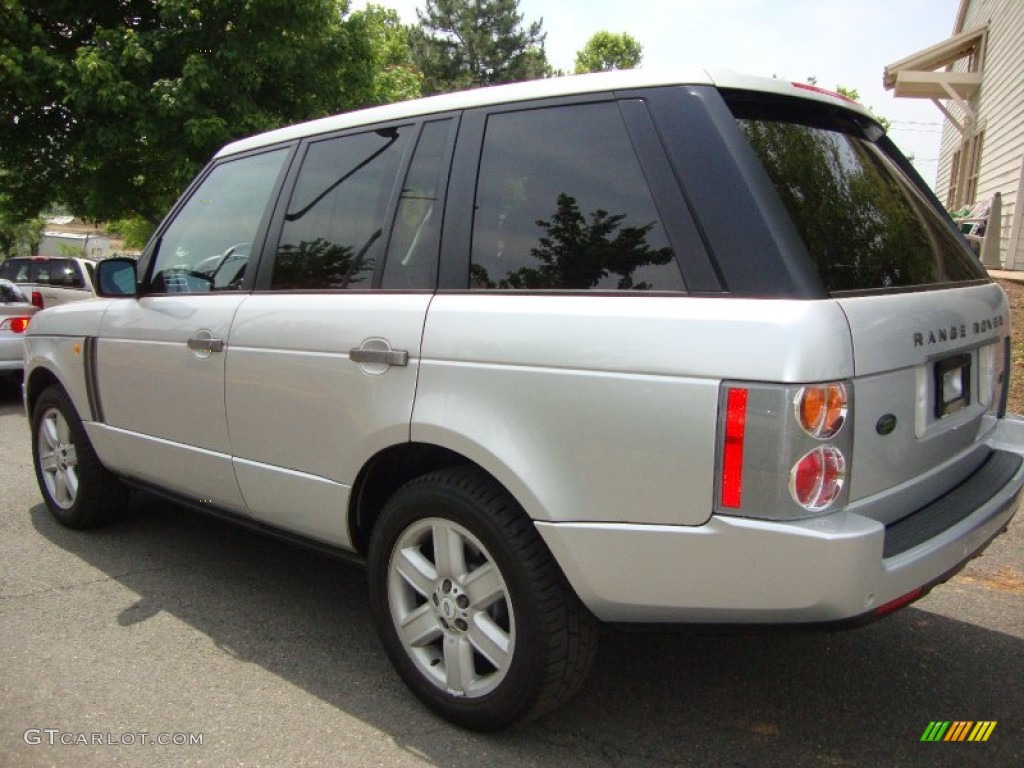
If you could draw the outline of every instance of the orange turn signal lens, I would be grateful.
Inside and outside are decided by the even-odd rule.
[[[848,409],[848,400],[846,388],[842,383],[829,383],[827,384],[803,387],[798,391],[794,404],[796,417],[801,426],[808,435],[821,439],[831,438],[839,432],[845,422]]]

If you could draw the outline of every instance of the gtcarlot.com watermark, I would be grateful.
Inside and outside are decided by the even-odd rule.
[[[169,746],[203,746],[204,733],[164,732],[153,733],[144,731],[134,732],[75,732],[52,728],[29,728],[23,734],[23,739],[26,744],[32,746],[40,745],[57,746],[125,746],[146,745]]]

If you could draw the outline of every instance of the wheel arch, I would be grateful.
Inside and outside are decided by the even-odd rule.
[[[472,467],[489,476],[505,489],[532,520],[530,500],[536,503],[536,499],[526,499],[514,489],[526,487],[517,477],[509,480],[509,470],[502,472],[502,466],[490,467],[468,457],[464,452],[435,443],[421,442],[409,442],[382,449],[365,463],[356,478],[350,497],[348,518],[350,539],[361,554],[367,554],[374,526],[386,502],[399,488],[411,480],[437,470],[460,466]]]
[[[387,500],[404,484],[415,478],[436,470],[457,466],[474,465],[468,458],[453,451],[437,445],[410,442],[391,446],[377,453],[364,464],[355,481],[350,498],[349,519],[350,539],[360,553],[364,555],[368,552],[370,539],[375,524]]]
[[[54,384],[70,396],[68,389],[58,376],[50,368],[40,366],[31,370],[24,380],[24,401],[28,418],[31,419],[40,395],[48,388]]]

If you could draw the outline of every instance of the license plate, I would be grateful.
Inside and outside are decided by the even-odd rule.
[[[935,417],[940,419],[967,407],[970,403],[971,398],[970,383],[971,379],[970,372],[971,359],[970,354],[962,354],[936,362],[934,367]]]

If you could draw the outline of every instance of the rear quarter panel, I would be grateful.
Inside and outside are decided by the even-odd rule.
[[[851,377],[853,353],[845,318],[835,302],[752,300],[663,296],[516,295],[478,294],[439,294],[431,306],[426,323],[419,384],[412,426],[412,439],[441,445],[471,457],[502,482],[536,520],[623,522],[700,525],[712,514],[719,388],[722,379],[798,382]]]

